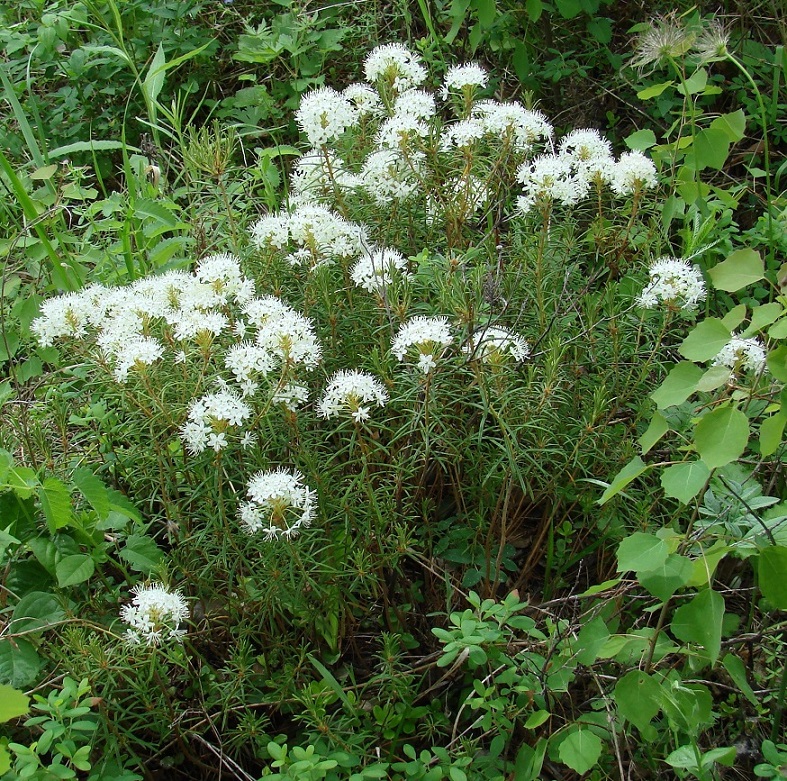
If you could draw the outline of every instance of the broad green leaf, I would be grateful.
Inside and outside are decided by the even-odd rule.
[[[746,305],[741,303],[732,308],[722,319],[722,322],[727,329],[731,332],[737,329],[740,324],[744,321],[747,313],[747,309]]]
[[[637,456],[632,459],[629,463],[625,465],[615,477],[612,482],[606,489],[598,501],[601,506],[626,487],[631,482],[647,470],[648,466]]]
[[[709,275],[716,288],[727,292],[735,292],[762,279],[764,275],[764,263],[758,251],[747,248],[743,248],[732,252],[726,259],[709,270]]]
[[[783,410],[777,414],[770,416],[762,421],[760,425],[760,434],[759,438],[760,450],[761,455],[767,457],[775,453],[782,441],[785,427],[787,423],[787,412]]]
[[[542,0],[525,0],[525,10],[531,22],[538,22],[539,19],[543,11],[543,4]]]
[[[695,94],[704,90],[707,84],[708,75],[707,70],[703,68],[699,68],[682,84],[677,85],[678,92],[683,95],[690,95]]]
[[[489,29],[494,23],[497,12],[496,4],[495,0],[473,0],[473,6],[477,12],[477,16],[480,26],[484,29]]]
[[[579,728],[570,732],[560,744],[558,750],[558,755],[561,761],[577,773],[583,775],[596,765],[601,755],[602,747],[601,739],[590,730],[585,728]]]
[[[677,553],[669,554],[665,561],[660,567],[644,572],[638,572],[637,577],[642,586],[649,592],[661,600],[666,601],[681,588],[685,587],[688,583],[693,571],[693,561]]]
[[[577,652],[575,658],[578,664],[589,665],[596,661],[598,653],[605,644],[609,638],[610,634],[608,627],[601,617],[597,617],[583,625],[579,632],[577,640]]]
[[[716,357],[721,349],[728,343],[731,337],[730,332],[718,318],[708,317],[696,325],[684,340],[679,349],[680,354],[691,361],[702,362],[710,360]]]
[[[643,151],[653,146],[658,142],[653,131],[649,129],[643,129],[634,132],[625,138],[624,142],[630,149],[634,150]]]
[[[120,557],[127,561],[134,570],[149,574],[159,567],[163,559],[163,553],[151,537],[144,535],[131,535],[126,539],[124,547],[120,551]]]
[[[735,684],[750,703],[755,706],[759,706],[759,701],[748,682],[745,665],[739,657],[732,653],[727,653],[722,659],[722,663]]]
[[[29,699],[23,692],[5,684],[0,684],[0,724],[27,714],[29,710]]]
[[[65,614],[57,599],[51,593],[34,591],[27,594],[17,603],[12,614],[11,630],[15,633],[29,632],[43,630],[59,622],[64,618]]]
[[[663,409],[683,403],[696,391],[697,385],[703,373],[701,369],[692,362],[682,361],[672,368],[660,387],[652,393],[651,397],[659,409]]]
[[[91,556],[86,554],[77,554],[67,556],[60,560],[56,565],[56,574],[59,587],[73,586],[88,580],[93,574],[95,570],[95,565]]]
[[[741,335],[742,338],[748,338],[755,335],[761,330],[775,321],[784,312],[784,308],[779,302],[774,302],[755,306],[753,309],[750,323]]]
[[[691,745],[684,745],[673,751],[663,760],[672,767],[687,770],[694,770],[696,775],[700,775],[700,768],[697,761],[697,754]]]
[[[618,713],[637,727],[642,732],[648,731],[650,723],[660,710],[661,687],[655,679],[643,671],[635,669],[629,672],[617,681],[614,691],[614,699],[617,705]]]
[[[697,133],[694,139],[692,159],[696,170],[700,171],[706,168],[721,170],[724,166],[729,154],[730,142],[725,132],[713,128],[701,130]]]
[[[692,561],[693,571],[690,579],[687,585],[694,588],[701,588],[708,585],[713,577],[719,562],[733,549],[720,540],[717,540],[710,548],[702,551],[699,557]]]
[[[571,19],[578,15],[582,10],[582,5],[580,0],[556,0],[556,6],[559,13],[564,19]]]
[[[773,339],[782,339],[787,338],[787,317],[783,317],[777,322],[769,328],[768,335]]]
[[[0,682],[9,684],[14,687],[27,687],[34,683],[40,669],[42,662],[32,643],[24,638],[14,638],[14,640],[6,639],[0,640]]]
[[[594,40],[603,45],[609,44],[612,39],[612,22],[608,17],[595,16],[587,21],[587,30]]]
[[[663,565],[669,554],[669,548],[667,542],[651,534],[640,532],[637,532],[622,540],[618,548],[618,559],[617,572],[653,570]]]
[[[73,473],[72,482],[95,511],[101,521],[106,518],[110,511],[110,501],[107,489],[103,482],[88,469],[84,468],[79,468]]]
[[[760,551],[758,566],[758,574],[759,586],[763,596],[777,608],[781,610],[787,610],[787,547],[779,546],[770,546]]]
[[[538,710],[530,715],[524,724],[524,729],[535,729],[547,721],[551,715],[549,711],[543,710]]]
[[[11,466],[8,470],[5,479],[5,487],[10,489],[21,499],[26,499],[30,497],[35,489],[40,486],[36,473],[30,467]]]
[[[38,494],[46,519],[49,530],[53,535],[60,529],[66,527],[72,522],[71,497],[68,488],[59,480],[53,477],[49,477],[44,480],[39,489]]]
[[[732,370],[728,367],[723,365],[716,365],[710,367],[703,375],[697,385],[697,391],[707,393],[712,391],[727,384],[732,374]]]
[[[684,504],[688,504],[699,492],[704,486],[710,475],[710,471],[705,463],[701,461],[695,461],[671,465],[662,472],[660,480],[665,493],[669,497],[675,498]]]
[[[716,661],[719,655],[721,644],[722,622],[725,610],[724,598],[718,593],[709,588],[700,592],[688,603],[683,605],[676,610],[671,624],[672,633],[678,639],[688,643],[697,643],[707,651],[712,664]]]
[[[156,101],[163,87],[166,71],[166,58],[162,43],[160,43],[148,70],[147,74],[143,82],[142,87],[148,101],[152,104]]]
[[[766,360],[767,367],[771,374],[778,380],[782,382],[787,382],[787,345],[783,344],[768,353]]]
[[[661,95],[664,91],[675,83],[673,80],[653,85],[637,92],[637,97],[641,100],[648,100]]]
[[[725,465],[739,458],[743,453],[748,443],[749,435],[749,424],[746,415],[740,410],[730,405],[726,405],[717,408],[706,414],[699,421],[695,429],[695,446],[698,453],[709,469],[714,469]]]
[[[657,410],[653,416],[647,430],[641,435],[638,441],[642,451],[642,455],[646,455],[652,448],[664,435],[669,430],[669,426],[665,417]]]
[[[746,120],[746,116],[741,108],[737,111],[719,116],[711,122],[710,128],[724,133],[730,142],[737,142],[742,140],[745,134]]]

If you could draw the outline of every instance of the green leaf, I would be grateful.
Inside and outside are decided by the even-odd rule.
[[[642,732],[648,731],[650,723],[660,710],[661,687],[655,679],[643,671],[635,669],[629,672],[617,681],[614,691],[614,698],[617,705],[618,713],[637,727]]]
[[[683,95],[690,95],[695,94],[704,90],[707,84],[707,79],[708,75],[707,70],[703,68],[699,68],[682,84],[677,85],[678,92]]]
[[[0,722],[6,722],[27,714],[29,710],[29,699],[23,692],[3,683],[0,687]]]
[[[71,497],[68,489],[59,479],[52,477],[47,477],[38,489],[38,496],[44,512],[49,530],[54,535],[58,529],[66,527],[72,522]]]
[[[726,134],[722,131],[714,129],[699,130],[694,139],[691,158],[694,168],[698,171],[708,168],[718,170],[722,169],[729,155],[730,142]]]
[[[738,328],[745,318],[747,313],[747,308],[745,304],[741,303],[732,308],[722,319],[722,322],[727,329],[731,332]]]
[[[665,561],[660,567],[644,572],[638,572],[637,577],[642,586],[649,592],[661,600],[666,601],[677,591],[687,585],[693,572],[693,561],[677,553],[669,554]]]
[[[734,251],[722,262],[707,271],[715,287],[726,292],[735,292],[762,279],[764,275],[764,263],[758,251],[747,248]]]
[[[101,520],[104,520],[108,515],[110,511],[110,501],[108,492],[102,481],[97,477],[87,468],[79,468],[73,473],[72,482],[95,511]]]
[[[528,718],[524,724],[524,729],[535,729],[547,721],[551,715],[549,711],[543,710],[539,710],[532,713]]]
[[[711,392],[728,383],[733,371],[729,367],[722,365],[713,365],[705,372],[697,385],[697,391],[705,393]]]
[[[580,0],[556,0],[556,6],[560,16],[567,20],[575,17],[581,12],[582,8]]]
[[[755,706],[759,706],[759,701],[753,690],[748,682],[745,665],[741,659],[732,653],[727,653],[722,659],[722,663],[735,684],[750,703]]]
[[[57,599],[51,594],[47,592],[33,591],[25,595],[15,606],[12,616],[12,632],[21,633],[43,630],[59,622],[64,618],[65,614]]]
[[[606,643],[610,636],[609,630],[603,619],[599,615],[589,622],[584,624],[580,630],[577,639],[577,652],[575,657],[577,664],[589,665],[596,661],[598,653]]]
[[[704,372],[692,362],[682,361],[673,367],[659,388],[651,394],[651,398],[657,405],[658,409],[663,409],[683,403],[696,391],[697,385]]]
[[[149,574],[160,566],[164,558],[163,553],[158,547],[153,539],[145,535],[131,535],[125,540],[125,545],[120,552],[119,556],[129,563],[133,570]]]
[[[601,755],[602,745],[600,738],[588,729],[579,728],[570,732],[560,744],[558,750],[558,755],[561,761],[577,773],[583,775],[596,765]]]
[[[673,465],[666,468],[661,475],[661,484],[666,496],[677,499],[684,504],[688,504],[702,489],[710,475],[710,471],[705,463],[701,461],[692,461]]]
[[[653,85],[637,92],[637,97],[642,100],[648,100],[661,95],[664,91],[675,83],[673,80]]]
[[[725,602],[723,596],[709,588],[700,592],[688,603],[678,608],[675,612],[671,625],[672,632],[676,638],[688,643],[697,643],[707,651],[712,664],[716,661],[719,655],[721,644],[722,622],[725,610]]]
[[[539,19],[543,11],[543,4],[542,0],[525,0],[525,10],[530,21],[536,23]]]
[[[622,540],[618,548],[618,561],[617,572],[653,570],[663,565],[669,554],[669,549],[667,543],[654,535],[642,532],[637,532]]]
[[[647,454],[652,448],[664,435],[669,430],[669,426],[665,417],[657,410],[653,416],[647,430],[642,434],[638,440],[643,455]]]
[[[787,547],[781,546],[769,546],[760,552],[758,564],[758,576],[760,589],[764,597],[779,610],[787,610]]]
[[[67,556],[60,560],[56,565],[56,574],[59,587],[73,586],[86,581],[92,576],[95,570],[95,564],[91,556],[86,554],[77,554]]]
[[[609,44],[612,39],[612,23],[610,19],[605,17],[595,16],[587,21],[587,30],[594,40],[603,45]]]
[[[163,44],[160,43],[148,70],[147,74],[143,82],[142,87],[148,101],[152,104],[156,101],[163,87],[166,71],[166,59]]]
[[[495,0],[473,0],[473,6],[476,10],[479,24],[485,30],[490,28],[494,23],[497,12],[496,4]]]
[[[753,307],[750,323],[741,335],[742,338],[748,338],[754,335],[779,318],[784,313],[784,308],[781,303],[777,302],[767,303]]]
[[[766,360],[767,367],[773,376],[778,380],[782,382],[787,382],[787,345],[782,344],[774,350],[768,353]]]
[[[648,469],[648,467],[638,455],[632,459],[629,463],[625,465],[615,477],[612,482],[606,489],[598,501],[601,506],[622,490],[631,482]]]
[[[139,149],[122,141],[104,140],[89,140],[76,142],[49,150],[48,154],[50,158],[66,157],[78,152],[85,152],[108,151],[124,149],[129,152],[140,153]]]
[[[730,341],[731,334],[719,318],[709,317],[696,325],[684,340],[679,349],[680,354],[691,361],[702,362],[710,360],[716,357],[721,349]]]
[[[624,142],[630,149],[635,150],[643,151],[653,146],[657,143],[656,137],[652,130],[648,129],[643,129],[634,132],[625,138]]]
[[[15,687],[28,687],[35,681],[42,663],[40,658],[33,645],[24,638],[16,638],[12,641],[8,639],[0,640],[0,682],[7,683]]]
[[[695,446],[701,458],[710,469],[721,467],[739,458],[743,453],[748,443],[749,435],[749,424],[746,415],[738,409],[728,404],[716,408],[702,417],[695,428]]]
[[[737,142],[742,140],[745,136],[746,116],[741,108],[735,112],[721,115],[712,121],[710,125],[711,129],[717,130],[723,132],[727,137],[730,142]]]
[[[760,431],[759,442],[761,455],[767,457],[775,453],[782,441],[785,427],[787,423],[787,415],[783,409],[778,414],[770,416],[762,421],[760,425]]]

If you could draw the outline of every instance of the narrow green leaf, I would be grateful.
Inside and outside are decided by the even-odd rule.
[[[726,259],[709,270],[709,275],[716,288],[727,292],[735,292],[762,279],[764,275],[764,263],[758,251],[747,248],[743,248],[732,252]]]
[[[642,455],[646,455],[652,448],[664,435],[670,429],[666,419],[658,409],[653,416],[647,430],[641,435],[638,441],[642,451]]]
[[[727,653],[722,659],[722,664],[743,695],[753,706],[759,706],[759,701],[753,690],[748,682],[746,670],[744,663],[739,657],[732,653]]]
[[[714,469],[725,465],[739,458],[743,453],[748,443],[749,435],[749,424],[746,415],[738,409],[728,404],[716,408],[702,417],[695,428],[695,448],[709,469]]]
[[[620,470],[611,483],[604,492],[598,501],[600,505],[604,504],[622,490],[631,482],[647,470],[648,466],[644,463],[640,457],[636,456]]]
[[[155,103],[163,87],[166,71],[166,59],[163,44],[160,43],[148,70],[147,74],[143,82],[142,87],[148,99],[151,103]]]
[[[700,362],[708,361],[716,357],[721,349],[729,342],[731,336],[730,332],[718,318],[708,317],[696,325],[684,340],[679,349],[680,354],[691,361]]]

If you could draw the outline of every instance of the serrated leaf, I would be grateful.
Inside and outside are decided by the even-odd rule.
[[[163,87],[167,67],[165,54],[162,43],[160,43],[154,56],[142,85],[143,90],[148,100],[151,104],[155,103]]]
[[[636,532],[628,537],[623,539],[619,545],[617,554],[618,558],[617,572],[654,570],[664,564],[669,554],[669,548],[667,542],[654,535],[642,532]]]
[[[644,572],[638,572],[637,577],[642,586],[650,593],[664,602],[680,589],[687,585],[693,572],[693,564],[691,560],[677,553],[669,554],[665,561],[660,567]]]
[[[707,271],[715,287],[726,292],[735,292],[762,279],[764,275],[764,264],[759,252],[748,248],[743,248],[733,252],[722,262]]]
[[[591,730],[583,728],[578,728],[568,734],[558,747],[558,755],[561,761],[578,774],[583,775],[596,765],[601,755],[602,745],[600,738]]]
[[[76,554],[63,557],[56,565],[56,575],[59,587],[65,587],[72,586],[87,581],[93,574],[95,570],[95,564],[91,556],[86,554]]]
[[[675,498],[684,504],[688,504],[702,489],[710,475],[710,470],[703,461],[693,461],[669,466],[663,471],[660,479],[663,490],[668,497]]]
[[[53,535],[59,529],[66,527],[72,522],[73,518],[71,508],[71,497],[68,489],[59,479],[52,477],[48,477],[43,482],[38,491],[38,496],[44,512],[49,530]]]
[[[743,453],[748,443],[749,435],[749,424],[746,415],[740,410],[730,405],[726,405],[717,408],[704,415],[696,425],[694,441],[698,453],[709,469],[721,467],[739,458]]]
[[[638,440],[643,455],[646,455],[652,448],[664,435],[669,429],[669,425],[665,417],[657,410],[653,416],[647,430],[642,434]]]
[[[648,467],[639,456],[635,457],[623,467],[615,477],[612,482],[606,489],[598,501],[601,506],[626,487],[631,482],[647,470]]]
[[[144,535],[130,535],[126,540],[124,546],[120,552],[120,557],[127,561],[134,570],[149,574],[159,567],[163,559],[163,553],[151,537]]]
[[[678,608],[675,612],[671,625],[672,632],[677,639],[690,643],[697,643],[707,651],[712,664],[717,660],[720,651],[723,616],[725,611],[725,602],[723,596],[709,588],[700,592],[688,603]]]
[[[108,492],[106,487],[101,480],[97,477],[87,468],[79,468],[73,473],[72,482],[94,510],[101,520],[105,519],[110,511],[110,501]]]
[[[617,705],[618,713],[637,727],[642,732],[648,728],[652,719],[659,713],[660,705],[661,687],[655,679],[643,671],[634,669],[629,672],[617,681],[614,692],[614,699]]]
[[[731,337],[730,332],[718,318],[710,317],[697,324],[684,340],[678,350],[683,357],[695,362],[703,362],[715,358],[721,350],[729,341]]]
[[[787,547],[779,546],[769,546],[760,552],[758,564],[758,580],[760,589],[764,597],[776,607],[781,610],[787,610]]]
[[[692,362],[682,361],[672,368],[660,387],[653,392],[650,397],[657,405],[658,409],[663,409],[683,403],[696,391],[697,385],[703,373],[701,369]]]

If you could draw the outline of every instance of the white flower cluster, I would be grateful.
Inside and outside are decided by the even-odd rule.
[[[162,583],[138,584],[131,590],[134,594],[131,603],[121,607],[120,614],[121,620],[130,626],[125,635],[128,642],[135,644],[157,645],[168,639],[179,640],[187,633],[179,627],[190,616],[187,604],[180,591],[170,591]]]
[[[728,367],[733,371],[740,370],[749,371],[756,374],[764,370],[766,363],[766,351],[761,341],[756,338],[742,338],[733,334],[731,339],[721,350],[714,359],[712,365],[720,365]]]
[[[662,257],[655,261],[649,268],[650,280],[638,299],[638,304],[644,308],[653,308],[662,302],[674,307],[690,310],[694,309],[699,301],[704,300],[706,296],[706,287],[700,268],[686,260],[669,257]]]
[[[368,54],[364,63],[364,73],[368,81],[379,86],[390,87],[396,92],[400,93],[418,86],[425,81],[427,73],[419,57],[399,43],[391,43],[377,47]]]
[[[296,536],[300,530],[310,525],[315,512],[315,492],[303,483],[303,475],[297,470],[289,471],[282,468],[260,472],[254,475],[249,482],[247,490],[249,501],[241,504],[238,513],[242,525],[249,534],[263,532],[267,539]]]
[[[364,227],[346,220],[325,207],[312,203],[303,203],[290,212],[285,211],[264,217],[254,225],[251,232],[254,244],[261,249],[293,250],[285,257],[292,266],[307,265],[311,270],[339,259],[357,258],[368,244]]]
[[[486,326],[474,332],[464,350],[471,359],[478,359],[490,363],[499,363],[509,356],[516,362],[524,362],[530,354],[530,347],[524,338],[501,327],[493,326]]]
[[[188,421],[181,427],[181,435],[190,453],[194,455],[199,454],[209,447],[218,452],[227,446],[227,428],[232,427],[240,427],[251,416],[252,410],[234,391],[222,390],[216,393],[206,394],[192,401],[189,408]]]
[[[397,274],[403,272],[408,262],[401,253],[394,249],[381,248],[373,250],[359,259],[351,271],[351,277],[355,285],[364,289],[371,293],[383,295],[387,286],[391,284]]]
[[[50,346],[58,339],[66,337],[84,340],[92,338],[112,367],[116,382],[125,382],[131,369],[139,371],[161,359],[165,354],[165,343],[195,341],[201,344],[208,343],[229,329],[230,322],[224,311],[228,305],[243,305],[254,296],[254,283],[242,275],[238,259],[229,254],[217,254],[203,259],[192,274],[178,271],[143,278],[126,287],[110,287],[92,285],[77,293],[71,293],[43,302],[40,316],[33,321],[31,328],[43,346]],[[161,341],[150,334],[156,330],[163,332]]]
[[[477,89],[481,89],[486,87],[488,83],[488,77],[487,73],[481,66],[476,63],[467,63],[469,64],[451,66],[446,73],[443,84],[441,95],[445,100],[451,91],[462,91],[469,88],[471,93]]]
[[[392,342],[391,352],[399,361],[403,361],[410,348],[415,347],[418,354],[417,363],[419,369],[426,375],[436,367],[436,360],[453,340],[446,317],[429,317],[417,316],[402,324]]]
[[[335,373],[331,378],[318,405],[318,413],[325,418],[329,418],[337,416],[343,412],[349,412],[355,421],[360,423],[370,419],[370,406],[375,404],[381,408],[388,402],[389,396],[382,382],[372,375],[366,372],[354,370],[343,370]]]
[[[299,108],[296,113],[296,119],[301,129],[307,137],[312,146],[319,147],[324,145],[342,135],[346,129],[357,121],[359,115],[357,110],[348,98],[330,87],[322,87],[305,94],[301,99]]]

